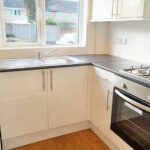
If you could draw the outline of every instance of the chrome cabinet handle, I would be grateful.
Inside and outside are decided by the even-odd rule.
[[[50,89],[53,90],[53,70],[50,70]]]
[[[107,94],[107,98],[106,111],[110,110],[109,109],[109,93],[110,93],[108,89]]]
[[[112,9],[112,16],[113,18],[116,14],[115,7],[115,0],[113,0]]]
[[[47,90],[46,89],[45,84],[45,70],[42,71],[43,77],[43,91]]]
[[[146,105],[141,104],[130,98],[129,98],[117,90],[115,90],[115,93],[127,102],[139,108],[148,112],[150,112],[150,107],[144,106]]]
[[[112,16],[115,17],[116,17],[118,9],[118,0],[113,0],[112,12]]]
[[[117,6],[117,16],[121,17],[119,16],[121,16],[122,6],[122,0],[119,0]]]

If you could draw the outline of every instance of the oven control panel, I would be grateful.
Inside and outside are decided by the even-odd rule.
[[[134,82],[119,76],[117,76],[115,77],[114,86],[116,87],[133,95],[140,98],[141,99],[142,99],[150,103],[150,88],[146,87]]]

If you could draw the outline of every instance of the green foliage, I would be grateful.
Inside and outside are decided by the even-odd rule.
[[[57,23],[53,18],[50,18],[46,19],[46,25],[57,25]]]
[[[29,22],[33,23],[34,21],[35,23],[36,17],[36,0],[24,0],[24,3],[27,10],[27,14]]]
[[[74,28],[74,24],[69,22],[63,22],[59,24],[60,28],[63,29],[73,29]]]
[[[8,38],[12,38],[16,36],[15,35],[11,33],[6,33],[6,37]]]

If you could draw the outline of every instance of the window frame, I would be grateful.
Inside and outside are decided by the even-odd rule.
[[[36,4],[37,14],[36,16],[37,20],[37,42],[7,42],[6,34],[5,29],[4,13],[3,0],[0,3],[0,7],[2,11],[0,11],[0,17],[2,21],[0,23],[0,30],[2,34],[0,36],[0,49],[19,49],[24,48],[22,49],[31,48],[68,48],[81,47],[85,47],[86,45],[86,38],[87,22],[87,18],[88,14],[87,9],[87,2],[84,1],[86,0],[79,0],[79,15],[78,20],[79,18],[78,31],[79,41],[77,44],[59,45],[48,45],[46,41],[46,27],[45,4],[45,0],[36,0]]]
[[[39,15],[39,5],[40,7],[39,2],[39,0],[35,0],[36,2],[36,9],[37,13],[36,16],[37,36],[37,41],[35,42],[7,42],[6,33],[5,27],[4,14],[4,5],[3,0],[2,1],[1,7],[2,9],[1,13],[2,23],[2,31],[3,29],[2,37],[2,41],[3,45],[1,46],[8,48],[6,47],[14,46],[12,47],[16,46],[17,47],[28,46],[26,47],[31,46],[39,46],[40,44],[40,23],[38,15]]]

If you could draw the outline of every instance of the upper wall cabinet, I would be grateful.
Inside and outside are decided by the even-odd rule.
[[[92,20],[94,21],[102,19],[111,19],[112,17],[113,7],[112,9],[113,4],[113,0],[93,0],[92,15]]]
[[[135,20],[149,20],[150,18],[150,0],[93,0],[92,11],[92,22],[109,21],[118,21]]]

